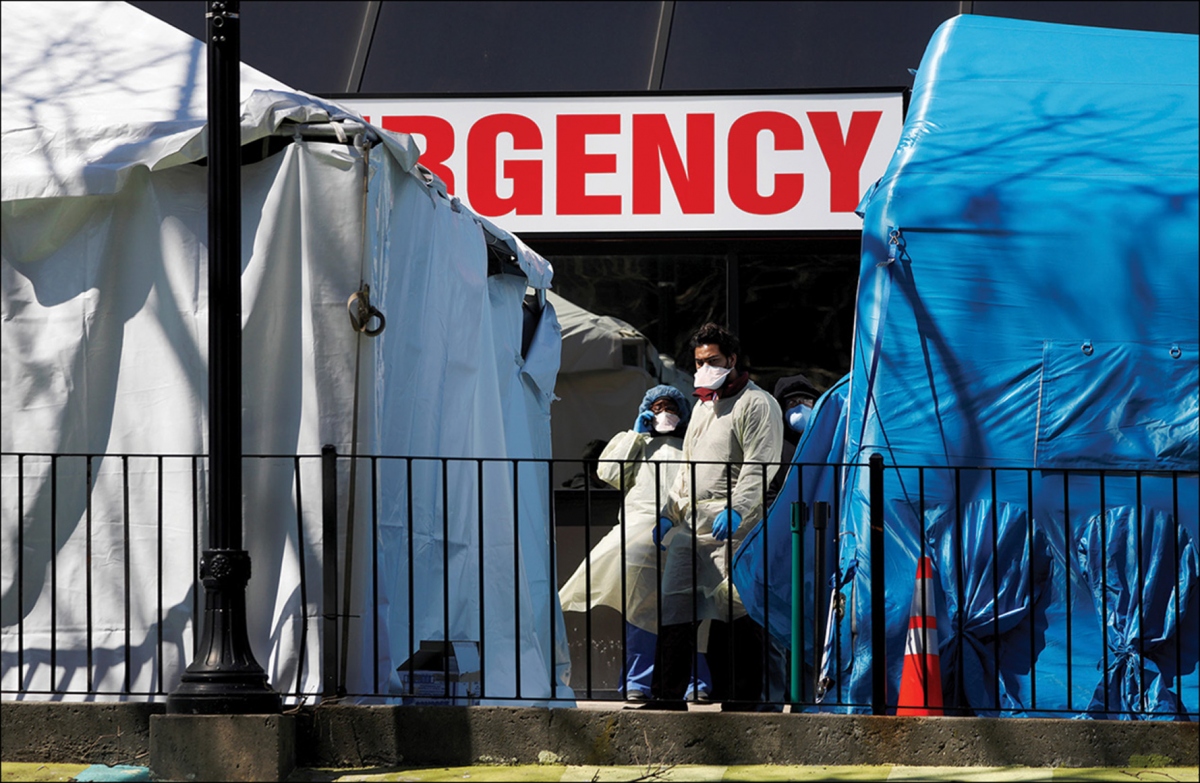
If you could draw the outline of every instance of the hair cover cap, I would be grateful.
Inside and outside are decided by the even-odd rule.
[[[683,393],[671,385],[664,384],[651,387],[645,394],[639,409],[639,414],[649,410],[651,405],[657,400],[664,397],[672,399],[679,409],[681,424],[686,424],[690,417],[690,403]]]
[[[810,397],[815,401],[821,395],[803,374],[780,378],[775,387],[774,394],[776,399],[782,406],[787,398],[801,395]]]

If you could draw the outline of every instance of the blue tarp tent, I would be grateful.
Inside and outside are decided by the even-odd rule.
[[[825,667],[846,710],[869,704],[871,688],[870,567],[885,569],[888,702],[896,704],[918,557],[931,556],[937,576],[941,666],[948,705],[962,714],[1127,716],[1136,711],[1170,718],[1200,710],[1195,640],[1200,633],[1196,555],[1200,453],[1198,346],[1198,37],[1045,24],[979,16],[960,16],[937,29],[920,64],[902,137],[886,171],[858,206],[864,222],[853,361],[842,415],[845,438],[831,446],[846,467],[837,474],[838,563],[857,565],[842,592],[848,604]],[[786,598],[763,611],[761,571],[764,554],[790,546],[778,506],[746,541],[735,562],[734,581],[757,620],[787,618]],[[876,452],[885,458],[885,542],[882,563],[872,563],[869,551],[867,459]],[[1156,542],[1132,552],[1122,552],[1117,540]],[[776,638],[788,639],[787,627],[768,622]]]
[[[846,422],[844,411],[850,379],[846,376],[824,393],[814,405],[809,424],[793,455],[793,463],[765,520],[753,529],[735,555],[734,566],[735,584],[748,610],[784,648],[791,648],[792,530],[792,505],[802,499],[809,517],[816,503],[823,502],[834,512],[838,498],[837,482]],[[826,524],[824,537],[818,533],[811,519],[799,520],[804,534],[798,544],[805,601],[795,617],[802,631],[797,637],[804,648],[804,661],[811,661],[814,642],[824,621],[818,617],[823,607],[817,602],[814,583],[819,549],[829,565],[835,555],[833,546],[837,514]],[[807,699],[813,696],[812,671],[806,669],[800,694]],[[847,549],[848,557],[853,557],[854,548],[852,542]]]

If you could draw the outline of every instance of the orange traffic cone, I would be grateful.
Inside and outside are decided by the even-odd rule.
[[[896,715],[921,716],[943,716],[943,702],[933,582],[933,571],[930,558],[924,557],[919,560],[916,575],[916,585],[910,615],[897,711]]]

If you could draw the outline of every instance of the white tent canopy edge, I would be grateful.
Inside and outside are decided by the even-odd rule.
[[[3,10],[2,348],[3,480],[3,687],[6,693],[78,693],[87,682],[104,698],[168,693],[192,651],[193,568],[203,536],[205,470],[188,464],[206,449],[206,176],[196,165],[204,150],[204,45],[125,3],[75,3],[66,26],[58,3],[5,3]],[[548,288],[553,270],[519,240],[455,203],[419,168],[411,138],[372,128],[338,106],[289,89],[243,66],[243,143],[290,131],[289,124],[341,122],[370,129],[388,153],[370,156],[370,201],[362,214],[362,156],[347,145],[303,139],[243,168],[243,430],[247,454],[317,454],[325,443],[351,451],[355,334],[347,324],[345,299],[365,278],[390,327],[371,344],[360,380],[359,452],[454,457],[549,458],[549,404],[559,361],[560,333],[552,305],[543,310],[533,346],[521,355],[521,302],[527,286]],[[346,681],[349,692],[371,692],[425,638],[485,639],[487,689],[510,704],[570,696],[562,615],[551,601],[545,481],[529,468],[521,477],[518,541],[514,542],[511,485],[487,476],[497,510],[481,523],[471,508],[442,509],[440,491],[417,499],[411,520],[398,498],[408,487],[387,484],[373,520],[370,482],[356,486],[355,606],[369,599],[374,578],[381,587],[380,634],[367,622],[349,626],[359,650]],[[325,610],[314,581],[322,569],[318,462],[262,458],[246,462],[245,540],[255,566],[248,593],[252,644],[276,688],[292,699],[320,691],[318,619]],[[407,616],[406,576],[386,556],[372,568],[373,545],[396,555],[409,535],[440,553],[420,560],[418,615]],[[488,611],[479,606],[479,586],[458,578],[494,549],[511,565],[513,544],[520,546],[519,573],[488,576]],[[526,277],[487,274],[486,232],[505,240]],[[450,549],[451,594],[442,596],[444,548]],[[95,455],[84,457],[16,457],[17,453]],[[443,604],[453,607],[451,627],[443,627]],[[519,659],[521,691],[509,693]]]

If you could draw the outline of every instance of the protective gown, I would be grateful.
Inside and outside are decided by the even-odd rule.
[[[740,392],[726,399],[697,402],[683,445],[684,469],[678,472],[663,513],[675,523],[663,540],[666,547],[663,570],[662,621],[665,626],[709,619],[727,622],[747,615],[741,601],[728,579],[730,559],[748,533],[762,517],[764,492],[778,468],[783,439],[782,411],[776,399],[751,381]],[[712,524],[717,515],[731,505],[742,517],[739,528],[733,532],[732,541],[718,541],[711,536]],[[695,550],[695,583],[693,579],[693,546]]]
[[[683,439],[672,436],[653,436],[628,430],[614,436],[600,456],[597,472],[599,478],[614,487],[626,490],[624,505],[625,525],[618,524],[593,547],[589,557],[591,562],[590,607],[607,606],[626,613],[626,620],[639,628],[656,634],[658,629],[657,595],[660,560],[664,565],[667,557],[653,544],[652,535],[659,516],[659,504],[666,501],[667,495],[680,469]],[[563,612],[589,610],[586,559],[559,592]],[[622,545],[624,553],[627,604],[623,608],[621,599],[622,569]]]

